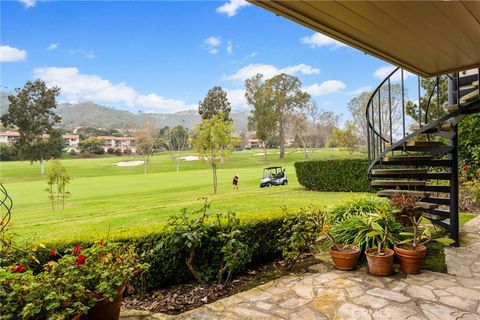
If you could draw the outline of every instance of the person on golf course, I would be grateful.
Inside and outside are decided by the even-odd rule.
[[[238,172],[234,177],[232,182],[233,186],[233,190],[238,190],[239,176]]]

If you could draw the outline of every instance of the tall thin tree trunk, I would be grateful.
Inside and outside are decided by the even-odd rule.
[[[306,143],[302,136],[300,135],[299,135],[303,148],[304,155],[306,159],[309,159],[309,155],[307,151]]]
[[[145,156],[144,159],[144,172],[145,176],[147,174],[148,160],[148,156]]]
[[[40,161],[40,174],[43,175],[44,175],[44,161],[43,157]]]
[[[266,142],[264,142],[264,163],[267,164],[268,162],[268,150]]]
[[[178,173],[179,172],[179,168],[180,162],[178,159],[176,162],[176,172]]]
[[[279,133],[280,151],[280,159],[285,159],[285,140],[283,122],[283,115],[281,114],[279,118]]]
[[[217,194],[217,179],[216,164],[212,164],[213,183],[214,187],[214,194]]]

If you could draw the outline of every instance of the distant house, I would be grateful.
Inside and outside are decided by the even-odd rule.
[[[256,139],[246,139],[245,148],[263,148],[264,145],[262,140]]]
[[[129,149],[133,152],[136,152],[136,142],[134,137],[126,137],[106,136],[97,136],[96,138],[104,141],[104,143],[103,147],[105,151],[110,148],[121,149],[123,152],[125,149]]]
[[[17,132],[0,132],[0,143],[5,143],[9,145],[11,145],[19,138],[20,134]]]
[[[80,141],[79,136],[80,135],[70,134],[65,134],[67,135],[62,135],[62,136],[64,140],[64,146],[66,151],[69,152],[73,151],[78,152],[78,145]]]
[[[64,140],[64,150],[67,152],[74,151],[78,151],[79,135],[65,134],[67,135],[62,135],[62,136]],[[8,145],[12,145],[19,137],[21,135],[17,132],[0,132],[0,143],[7,143]]]

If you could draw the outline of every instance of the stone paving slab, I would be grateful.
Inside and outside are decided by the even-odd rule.
[[[299,319],[306,320],[315,319],[354,320],[384,320],[388,319],[397,320],[407,319],[444,320],[456,319],[469,320],[480,320],[480,279],[474,270],[478,261],[478,251],[474,252],[474,258],[470,258],[469,250],[460,250],[463,248],[449,248],[447,254],[449,274],[425,271],[418,275],[405,275],[401,273],[388,277],[379,277],[368,274],[365,268],[347,272],[336,270],[324,264],[313,266],[308,273],[298,276],[286,276],[247,291],[212,303],[179,315],[173,316],[140,311],[122,310],[121,320],[177,319],[181,320],[220,319]],[[466,224],[466,230],[472,233],[468,239],[467,247],[480,241],[480,216]],[[467,269],[456,268],[457,264],[469,266],[469,272],[463,272]],[[457,255],[468,256],[462,259],[453,259]]]

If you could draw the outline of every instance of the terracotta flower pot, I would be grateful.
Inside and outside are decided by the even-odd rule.
[[[378,248],[373,248],[366,250],[365,254],[366,254],[369,272],[374,275],[383,276],[387,276],[393,274],[393,265],[394,251],[388,248],[384,248],[384,254],[380,255],[376,254]]]
[[[360,250],[357,247],[351,246],[347,248],[341,248],[345,250],[335,250],[333,245],[329,250],[331,257],[336,269],[343,270],[347,271],[355,269],[360,254]]]
[[[404,273],[409,274],[417,274],[421,272],[421,268],[422,262],[427,252],[427,248],[423,245],[418,246],[415,250],[402,247],[401,245],[395,245],[394,250],[399,259],[401,269]]]
[[[94,307],[88,311],[86,318],[89,320],[118,320],[120,315],[120,311],[123,293],[125,289],[125,284],[117,289],[118,295],[111,301],[104,298],[103,295],[95,294],[97,301]]]

